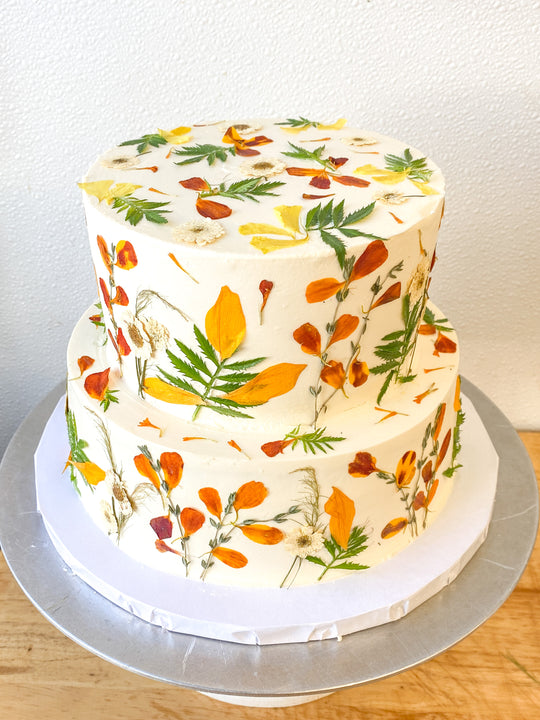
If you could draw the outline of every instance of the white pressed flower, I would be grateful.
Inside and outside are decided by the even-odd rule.
[[[349,145],[353,147],[362,147],[372,145],[378,142],[375,138],[368,136],[351,136],[347,137],[341,137],[342,142]]]
[[[214,242],[221,238],[226,232],[224,227],[216,220],[202,218],[199,220],[188,222],[173,228],[174,241],[189,243],[194,243],[199,246],[203,246]]]
[[[376,193],[373,197],[373,201],[378,201],[385,205],[400,205],[408,201],[408,198],[403,193],[392,191],[383,191]]]
[[[302,526],[287,534],[284,541],[284,545],[285,549],[294,555],[303,559],[308,556],[317,552],[322,549],[324,542],[324,538],[322,534],[311,526]]]
[[[105,481],[109,487],[112,496],[118,505],[120,509],[121,514],[125,516],[130,516],[133,512],[132,505],[124,482],[119,474],[113,470],[109,470],[106,474]]]
[[[281,160],[276,158],[261,157],[254,160],[246,161],[240,165],[239,169],[246,177],[268,177],[280,174],[286,169],[286,163]]]
[[[107,534],[117,533],[117,523],[113,511],[111,504],[105,500],[100,501],[100,509],[106,525]]]
[[[262,129],[262,124],[255,122],[252,121],[248,122],[242,122],[234,123],[226,122],[222,123],[221,127],[225,132],[229,127],[233,127],[239,135],[244,136],[249,136],[253,135]]]
[[[123,313],[123,319],[122,323],[125,327],[129,337],[130,342],[130,346],[135,356],[143,360],[147,360],[151,357],[153,350],[152,345],[145,330],[145,327],[141,320],[127,310]]]
[[[153,353],[164,350],[168,345],[170,337],[168,329],[163,325],[153,318],[142,318],[142,323],[144,327],[144,330],[150,343]]]
[[[427,254],[424,254],[410,278],[407,288],[407,294],[409,294],[411,307],[414,307],[417,301],[421,298],[424,293],[429,274],[431,263]]]
[[[125,151],[115,150],[103,155],[100,159],[100,164],[107,168],[125,170],[138,166],[140,161],[138,157],[126,154]]]

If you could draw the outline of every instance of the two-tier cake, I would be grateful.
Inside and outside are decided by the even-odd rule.
[[[128,139],[98,159],[81,184],[100,300],[76,326],[68,351],[67,425],[71,450],[66,471],[95,523],[124,551],[146,565],[198,582],[235,586],[285,588],[327,581],[366,571],[403,550],[435,522],[450,494],[459,462],[461,411],[456,334],[442,312],[427,300],[444,200],[444,183],[440,170],[422,153],[396,140],[348,127],[343,119],[329,125],[296,116],[278,121],[221,122],[162,130]]]

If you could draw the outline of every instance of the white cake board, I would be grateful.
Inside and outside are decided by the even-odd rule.
[[[496,612],[513,590],[525,568],[535,541],[538,525],[538,491],[534,468],[521,440],[501,411],[476,387],[463,378],[463,390],[474,403],[500,458],[496,496],[492,519],[486,540],[454,582],[402,619],[348,635],[339,642],[333,640],[260,646],[232,643],[166,631],[135,616],[106,599],[70,571],[55,550],[37,510],[33,456],[47,422],[63,390],[62,382],[32,410],[13,437],[0,464],[0,541],[7,564],[24,592],[49,622],[82,647],[124,669],[163,682],[170,683],[237,704],[268,706],[292,705],[390,676],[429,660],[466,637]]]
[[[403,551],[384,563],[335,581],[286,589],[257,589],[235,588],[193,581],[148,567],[120,550],[95,524],[86,511],[63,469],[69,453],[64,416],[64,398],[59,401],[46,426],[35,455],[35,469],[38,507],[50,537],[59,554],[74,573],[105,597],[138,617],[172,631],[232,642],[260,645],[299,642],[336,638],[403,617],[450,583],[467,563],[486,537],[496,491],[498,457],[480,419],[471,402],[464,398],[465,423],[462,429],[462,453],[458,459],[463,465],[456,478],[451,496],[433,525]]]

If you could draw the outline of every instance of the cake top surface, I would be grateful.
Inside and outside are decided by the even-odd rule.
[[[162,129],[126,140],[99,157],[80,184],[90,207],[95,207],[110,219],[142,234],[198,251],[258,256],[279,251],[295,256],[333,254],[344,257],[350,239],[386,239],[406,231],[440,207],[444,193],[444,179],[439,169],[422,153],[404,143],[373,132],[349,127],[344,119],[328,124],[297,117],[279,120],[221,121],[209,124]]]

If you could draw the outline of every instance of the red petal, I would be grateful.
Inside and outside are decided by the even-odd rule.
[[[165,516],[161,516],[150,519],[150,525],[160,540],[163,540],[172,537],[173,524],[169,517]]]
[[[320,189],[326,189],[330,188],[330,179],[328,175],[324,170],[318,176],[313,177],[309,184]]]
[[[221,219],[230,216],[232,212],[231,208],[223,204],[202,198],[198,198],[196,204],[196,208],[199,214],[205,217],[213,219]]]
[[[188,189],[199,191],[206,191],[211,189],[207,182],[203,179],[199,177],[193,177],[185,180],[179,181],[179,184]]]
[[[369,186],[370,182],[360,178],[349,176],[340,176],[336,175],[332,177],[338,183],[349,186],[361,187],[365,187]]]

